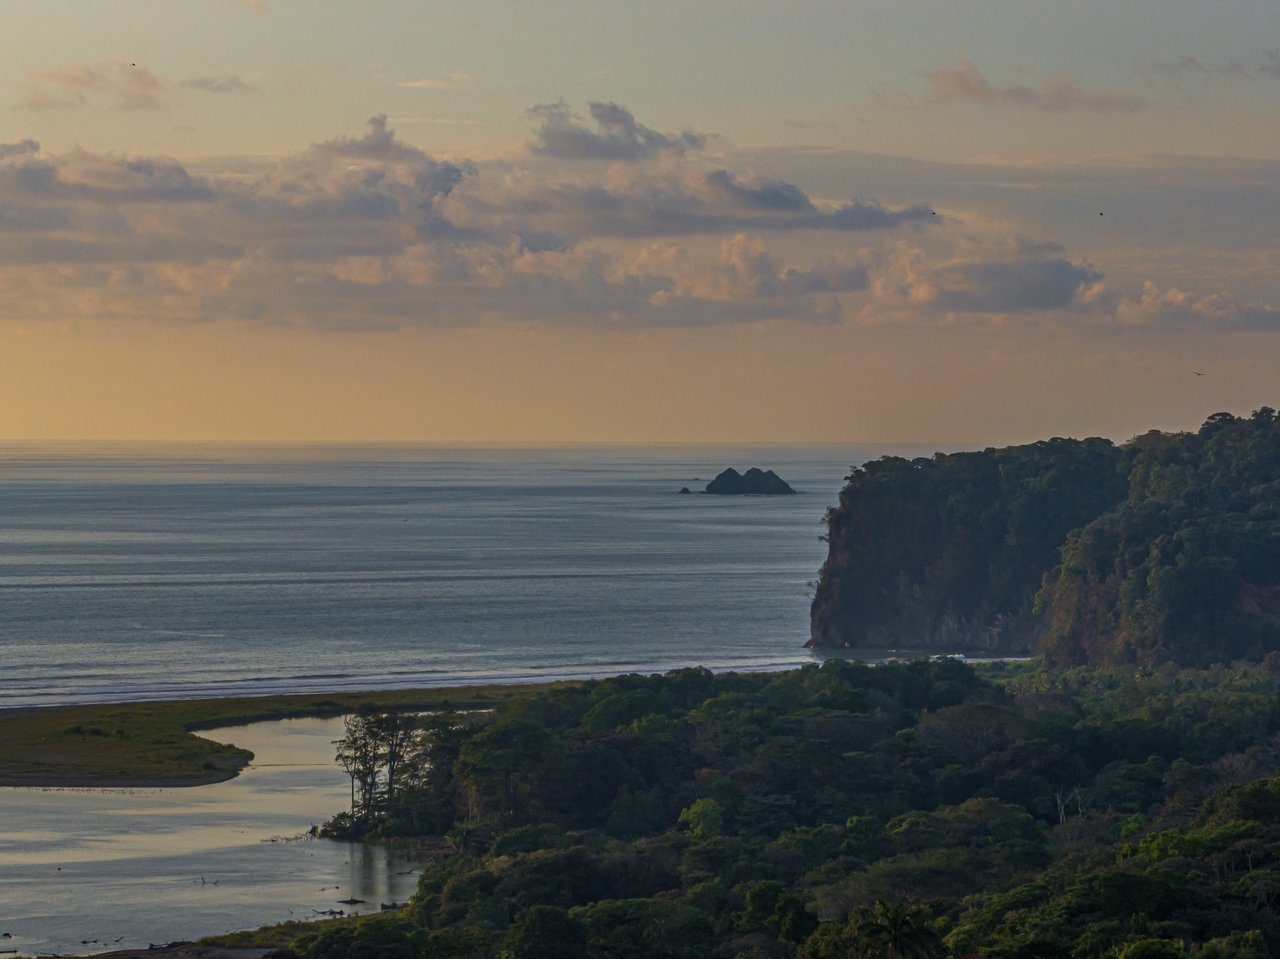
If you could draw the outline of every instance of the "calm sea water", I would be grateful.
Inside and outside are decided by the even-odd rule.
[[[823,560],[822,519],[852,465],[891,450],[848,447],[457,449],[393,447],[202,447],[9,444],[0,455],[0,706],[306,690],[523,680],[661,671],[680,666],[762,668],[804,662],[810,587]],[[683,485],[699,491],[719,469],[773,468],[800,492],[783,498],[676,495]]]

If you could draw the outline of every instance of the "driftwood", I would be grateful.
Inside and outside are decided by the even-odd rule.
[[[400,909],[404,908],[408,906],[408,902],[398,903],[394,901],[390,903],[380,903],[380,909],[386,911]]]
[[[352,898],[340,900],[337,902],[347,905],[365,904],[367,901],[362,899]]]

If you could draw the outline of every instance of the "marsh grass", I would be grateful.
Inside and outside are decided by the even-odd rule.
[[[66,706],[0,711],[0,786],[191,786],[232,779],[253,757],[251,752],[196,735],[201,730],[291,718],[335,716],[370,710],[487,709],[508,698],[527,695],[559,684],[539,684],[312,694]]]

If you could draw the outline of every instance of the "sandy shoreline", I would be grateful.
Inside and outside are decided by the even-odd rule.
[[[198,943],[183,942],[161,945],[154,948],[121,950],[91,954],[91,959],[259,959],[273,950],[265,948],[235,948],[205,945]],[[49,957],[71,956],[75,954],[40,954]],[[77,955],[74,959],[84,959]]]

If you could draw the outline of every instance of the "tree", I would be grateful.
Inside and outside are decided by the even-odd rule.
[[[850,931],[860,954],[870,959],[930,959],[943,954],[944,948],[941,940],[931,923],[931,914],[926,907],[901,901],[894,903],[876,901],[872,906],[861,908],[850,920]]]
[[[344,718],[344,737],[333,742],[337,749],[335,758],[351,778],[351,815],[357,819],[368,820],[391,805],[396,798],[401,766],[415,753],[420,737],[416,717],[407,714],[382,713],[378,714],[351,714]]]
[[[697,841],[713,839],[721,835],[723,828],[723,810],[720,804],[713,799],[703,798],[696,801],[681,812],[679,816],[679,822],[688,827],[693,838]]]
[[[344,737],[334,742],[337,749],[335,759],[351,778],[351,813],[354,818],[366,818],[372,813],[382,752],[374,723],[370,717],[352,714],[344,718]]]
[[[397,775],[401,765],[409,754],[417,732],[416,717],[402,713],[385,713],[370,717],[368,721],[371,733],[376,738],[380,759],[385,771],[384,789],[388,803],[396,797]]]
[[[573,918],[563,909],[546,905],[538,905],[525,910],[517,916],[508,934],[500,955],[501,959],[586,959],[586,937],[582,924]]]

